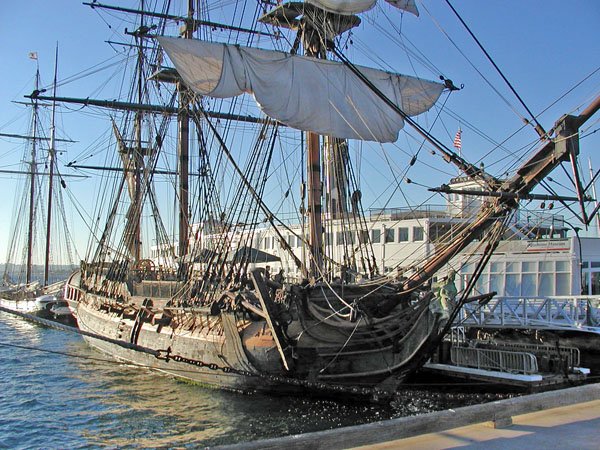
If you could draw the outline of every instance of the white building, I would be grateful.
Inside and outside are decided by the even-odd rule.
[[[543,211],[535,214],[518,212],[476,284],[476,294],[496,291],[499,296],[537,297],[587,294],[600,296],[600,238],[567,237],[568,228],[562,216]],[[346,261],[349,267],[360,267],[360,251],[370,246],[380,272],[394,274],[401,270],[410,271],[412,267],[434,255],[444,242],[451,241],[457,228],[472,218],[482,201],[482,197],[448,193],[446,205],[437,207],[431,206],[416,209],[404,208],[372,210],[366,220],[367,232],[346,229],[343,220],[326,220],[323,225],[324,230],[323,241],[326,255],[337,261]],[[271,227],[256,229],[250,245],[254,248],[279,258],[277,262],[257,263],[253,266],[271,266],[271,274],[284,269],[286,277],[300,279],[302,274],[287,251],[282,248],[279,238]],[[449,264],[446,270],[453,268],[458,274],[457,289],[464,288],[483,251],[478,242],[473,242]],[[288,230],[281,231],[284,238],[300,261],[306,262],[307,254],[302,225],[290,225]],[[472,181],[456,178],[450,183],[453,188],[462,190],[479,189]],[[239,233],[230,237],[235,242],[247,237]],[[333,265],[329,268],[338,276],[341,269]],[[198,237],[208,243],[210,235]],[[153,256],[158,256],[159,249],[154,247]]]

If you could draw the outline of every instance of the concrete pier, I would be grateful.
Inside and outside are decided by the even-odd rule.
[[[380,450],[403,449],[436,450],[455,448],[462,448],[486,450],[498,449],[550,449],[595,450],[600,449],[600,400],[596,400],[507,418],[504,422],[488,422],[397,440],[354,448],[356,450]]]
[[[466,446],[472,449],[554,448],[567,449],[600,449],[600,383],[536,394],[465,407],[362,425],[251,442],[218,448],[225,449],[312,449],[335,450],[363,448],[378,449],[414,448],[425,449],[440,449]]]

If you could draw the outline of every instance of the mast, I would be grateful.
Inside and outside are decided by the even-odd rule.
[[[280,27],[285,27],[297,31],[297,38],[290,53],[295,54],[301,41],[306,57],[326,59],[328,49],[332,49],[334,45],[333,40],[336,36],[341,34],[360,24],[360,19],[352,14],[339,14],[323,10],[319,6],[298,2],[280,4],[257,20],[261,22]],[[310,259],[309,277],[315,279],[322,276],[324,259],[323,236],[322,206],[323,187],[321,169],[321,151],[319,134],[307,130],[306,134],[307,178],[307,211],[309,226],[308,246]],[[336,147],[340,144],[340,139],[330,138],[327,147],[332,154],[338,153]]]
[[[50,247],[52,204],[53,175],[55,159],[55,118],[56,102],[53,100],[52,111],[51,132],[50,141],[49,156],[50,160],[49,169],[48,200],[47,224],[46,231],[46,245],[44,271],[44,286],[48,286],[49,270]],[[58,44],[56,45],[55,64],[53,91],[53,96],[56,96],[57,76],[58,52]]]
[[[323,269],[323,236],[322,213],[322,193],[323,193],[321,175],[320,140],[318,134],[313,132],[307,132],[306,137],[307,149],[306,147],[307,161],[307,191],[309,227],[309,254],[310,258],[309,275],[312,278],[319,278]],[[302,36],[302,42],[305,55],[309,57],[325,59],[326,50],[323,44],[320,33],[305,22],[301,28]]]
[[[180,175],[179,180],[179,249],[178,253],[181,258],[188,253],[189,201],[189,117],[188,107],[190,100],[189,91],[183,81],[177,81],[177,87],[180,112],[178,115],[178,144],[179,166]],[[194,26],[193,14],[194,16],[193,0],[188,0],[188,14],[182,35],[183,39],[189,39],[193,38]]]
[[[133,251],[133,258],[136,263],[140,260],[141,232],[141,183],[142,179],[141,175],[143,159],[142,138],[142,133],[143,111],[137,111],[135,115],[135,128],[136,134],[134,159],[135,173],[135,198],[134,202],[135,208],[135,227],[133,235],[134,242],[132,243]],[[137,68],[138,66],[138,102],[142,104],[143,96],[143,87],[142,83],[144,59],[143,56],[143,37],[136,37],[136,41],[139,40]],[[140,17],[140,27],[144,27],[144,14],[142,13]],[[142,0],[142,11],[144,8],[144,1]]]
[[[28,229],[27,248],[26,277],[26,284],[31,283],[32,267],[32,255],[33,237],[34,217],[35,195],[36,154],[37,152],[37,124],[38,102],[35,98],[33,102],[32,146],[31,161],[30,165],[31,171],[30,178],[29,213]],[[37,66],[35,81],[35,90],[39,90],[39,63]]]
[[[142,146],[142,128],[145,109],[123,109],[135,111],[134,122],[134,143],[132,147],[127,146],[114,121],[113,128],[119,147],[119,151],[123,164],[126,180],[129,186],[129,192],[131,203],[127,213],[127,223],[125,235],[126,246],[133,261],[137,265],[141,258],[141,228],[142,198],[142,172],[144,168],[144,155],[148,154]],[[137,104],[142,104],[144,94],[143,73],[144,57],[143,50],[143,36],[137,33],[128,33],[135,37],[135,43],[138,51],[137,58]],[[140,29],[144,28],[144,16],[143,10],[140,18]],[[144,0],[141,0],[142,9],[144,9]]]
[[[140,260],[140,253],[141,239],[140,232],[141,228],[140,224],[141,220],[141,187],[142,155],[141,137],[142,119],[142,112],[137,112],[135,116],[136,142],[134,157],[135,189],[135,196],[134,200],[135,210],[135,227],[133,235],[133,241],[132,245],[133,251],[133,257],[136,262]],[[138,90],[141,97],[141,85]]]
[[[310,276],[314,277],[318,277],[323,264],[322,243],[322,236],[323,232],[322,221],[322,209],[321,198],[322,192],[320,160],[320,148],[319,135],[311,132],[307,132],[307,163],[308,167],[307,174],[308,198],[309,236],[309,246],[312,257],[310,263]]]

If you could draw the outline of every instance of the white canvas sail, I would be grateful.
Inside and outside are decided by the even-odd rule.
[[[381,142],[394,142],[404,124],[403,118],[389,107],[342,63],[288,54],[281,52],[187,39],[158,37],[159,41],[185,82],[198,94],[220,98],[231,97],[250,92],[265,114],[293,128],[346,139],[357,139]],[[439,98],[444,86],[438,83],[364,67],[359,67],[360,71],[385,95],[398,105],[409,116],[418,115],[428,110]]]
[[[328,11],[340,14],[357,14],[369,10],[375,6],[377,0],[307,0],[306,2],[314,5]],[[389,4],[418,16],[419,14],[414,0],[386,0]]]
[[[418,10],[416,6],[415,0],[387,0],[385,1],[397,8],[404,10],[413,14],[416,16],[420,16]]]

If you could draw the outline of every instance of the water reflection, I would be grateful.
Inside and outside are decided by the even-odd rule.
[[[70,376],[86,390],[85,394],[91,407],[87,413],[96,416],[93,421],[82,419],[87,422],[82,430],[82,436],[94,443],[119,447],[137,445],[144,447],[151,446],[176,446],[192,442],[202,442],[228,433],[227,398],[218,391],[208,390],[178,382],[169,377],[148,371],[110,363],[87,360],[78,360],[72,364],[74,370],[70,370]],[[74,349],[72,344],[69,351],[77,350],[86,354],[90,349]]]
[[[308,399],[296,397],[273,397],[255,394],[247,395],[203,388],[177,381],[171,377],[146,370],[107,362],[88,360],[79,360],[71,363],[74,367],[70,372],[71,377],[87,387],[87,399],[93,403],[98,425],[91,431],[87,426],[81,437],[95,443],[120,447],[136,445],[143,446],[183,446],[191,443],[209,445],[238,442],[332,428],[388,418],[394,415],[393,409],[382,411],[381,406],[369,405],[349,405],[323,400]],[[88,353],[92,356],[99,356],[95,351],[81,347],[81,342],[69,346],[69,352]]]
[[[8,313],[0,311],[0,320],[5,324],[12,329],[12,331],[21,335],[24,341],[35,343],[39,342],[40,331],[41,327],[34,323]],[[6,304],[7,300],[0,300],[0,305],[4,306],[8,308],[12,308],[12,305]],[[23,312],[28,312],[25,310],[19,310]]]

